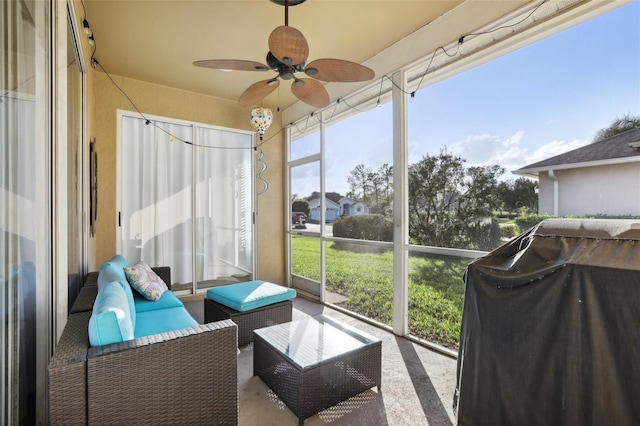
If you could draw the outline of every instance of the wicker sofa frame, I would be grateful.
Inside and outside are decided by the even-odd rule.
[[[197,425],[238,425],[237,350],[237,325],[229,319],[99,347],[89,347],[88,327],[91,311],[71,313],[48,367],[49,425],[119,424],[142,425],[182,424]],[[87,304],[87,298],[78,301]]]

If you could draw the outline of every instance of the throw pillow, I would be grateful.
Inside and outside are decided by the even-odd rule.
[[[132,266],[124,268],[128,280],[132,287],[148,300],[157,301],[168,288],[165,282],[144,262],[141,261]]]

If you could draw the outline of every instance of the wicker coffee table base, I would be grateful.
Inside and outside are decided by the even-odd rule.
[[[281,353],[270,345],[257,333],[254,337],[254,372],[292,411],[299,418],[299,425],[303,424],[305,419],[373,387],[380,391],[381,381],[381,343],[373,344],[333,358],[311,368],[301,369],[292,363]]]

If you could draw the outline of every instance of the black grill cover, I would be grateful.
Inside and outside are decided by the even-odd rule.
[[[555,219],[547,220],[468,266],[465,276],[466,284],[460,342],[454,407],[459,425],[640,425],[640,221],[592,219]]]

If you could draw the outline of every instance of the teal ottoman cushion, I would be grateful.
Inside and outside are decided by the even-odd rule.
[[[215,287],[207,289],[207,298],[238,311],[242,312],[247,311],[275,303],[292,299],[296,297],[296,290],[260,280],[244,282]]]

